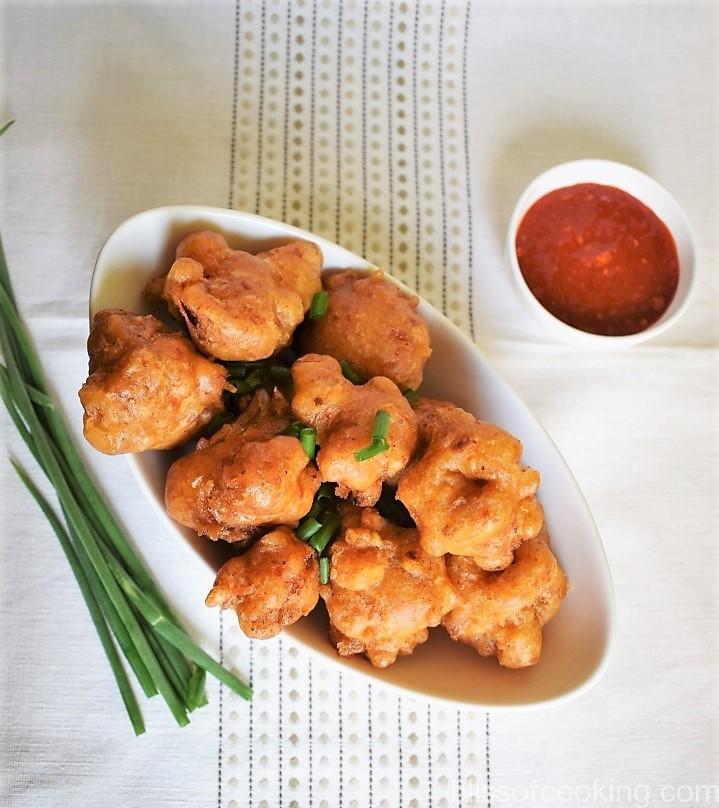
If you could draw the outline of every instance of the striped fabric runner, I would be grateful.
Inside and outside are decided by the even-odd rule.
[[[471,146],[467,120],[467,52],[470,42],[471,2],[424,3],[341,0],[238,0],[235,11],[234,70],[228,206],[282,220],[324,236],[367,258],[417,290],[461,328],[473,335]],[[220,620],[220,649],[227,662],[247,660],[256,696],[249,707],[227,691],[219,696],[218,801],[219,808],[298,806],[313,808],[489,805],[490,731],[488,715],[433,706],[393,694],[311,658],[287,638],[251,643],[240,632],[232,615]]]

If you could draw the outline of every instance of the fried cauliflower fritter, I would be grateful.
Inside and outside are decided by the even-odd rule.
[[[396,496],[406,506],[417,526],[422,546],[432,557],[447,553],[472,557],[481,568],[488,570],[504,569],[512,562],[513,552],[522,542],[537,535],[543,524],[542,509],[534,495],[539,483],[539,474],[534,470],[520,465],[522,446],[518,440],[498,427],[475,419],[472,415],[447,402],[420,399],[415,406],[422,449],[418,457],[400,477]]]
[[[381,272],[370,274],[349,271],[330,275],[323,284],[330,297],[325,318],[309,321],[301,336],[303,350],[313,353],[330,355],[339,361],[346,360],[358,374],[367,379],[378,376],[384,376],[395,382],[401,389],[415,389],[420,386],[424,367],[431,353],[428,329],[424,321],[415,311],[419,301],[416,297],[410,298],[385,278]]]
[[[148,287],[148,295],[160,294],[167,302],[173,315],[185,322],[193,341],[205,354],[224,360],[258,360],[266,358],[287,345],[310,305],[313,295],[321,289],[320,275],[323,259],[318,247],[310,242],[297,241],[257,255],[230,248],[222,235],[207,230],[188,235],[178,246],[175,261],[165,278],[153,281]]]
[[[460,595],[457,605],[443,617],[442,623],[452,638],[471,646],[482,656],[495,656],[501,665],[510,668],[519,668],[534,665],[539,661],[542,645],[542,627],[555,616],[567,591],[566,577],[549,546],[545,530],[537,536],[521,544],[516,551],[513,563],[502,572],[488,572],[481,569],[468,557],[447,556],[448,575]]]
[[[383,518],[372,508],[359,509],[348,506],[343,515],[340,534],[330,547],[330,583],[320,587],[320,593],[326,605],[330,621],[330,638],[341,656],[365,654],[374,666],[384,668],[396,661],[397,655],[410,655],[416,646],[428,640],[428,627],[436,626],[456,602],[456,594],[448,578],[444,558],[431,558],[419,546],[416,530],[399,528]]]
[[[408,462],[416,444],[417,434],[416,418],[410,405],[393,382],[386,378],[376,377],[361,385],[354,385],[343,376],[339,363],[333,357],[308,354],[292,365],[293,389],[292,410],[296,418],[315,428],[320,449],[316,460],[323,480],[336,483],[336,494],[341,497],[352,496],[359,505],[373,505],[380,496],[382,483],[398,474]],[[376,413],[385,410],[391,417],[388,439],[389,449],[365,461],[356,461],[354,453],[370,444]]]
[[[320,476],[310,461],[297,438],[280,435],[290,422],[289,406],[283,396],[276,390],[272,399],[265,390],[259,390],[245,412],[234,422],[224,426],[208,440],[201,439],[192,453],[179,459],[170,467],[166,481],[165,498],[168,512],[175,520],[210,538],[246,544],[254,538],[264,526],[293,525],[310,510],[314,495],[320,484]]]
[[[214,585],[206,599],[206,605],[210,607],[218,606],[222,609],[232,608],[236,611],[240,627],[248,637],[263,639],[273,637],[284,627],[294,623],[311,612],[319,598],[318,558],[308,544],[297,539],[291,530],[285,527],[280,527],[266,534],[246,552],[227,561],[218,572]]]
[[[103,453],[110,454],[172,448],[184,443],[200,431],[214,415],[224,409],[222,394],[227,385],[227,370],[197,353],[190,341],[179,333],[172,332],[154,317],[131,314],[121,310],[105,309],[95,314],[87,345],[89,357],[89,377],[78,393],[84,410],[84,434],[89,443]]]

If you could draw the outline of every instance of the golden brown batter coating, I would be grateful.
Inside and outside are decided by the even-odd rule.
[[[191,342],[179,333],[172,332],[154,317],[136,315],[120,310],[106,309],[96,313],[88,340],[89,376],[79,393],[84,412],[84,433],[87,440],[99,451],[110,454],[172,448],[184,443],[200,431],[214,415],[224,409],[222,395],[226,385],[227,372],[224,368],[197,353]]]
[[[280,527],[265,535],[246,552],[229,560],[219,570],[213,587],[205,600],[208,607],[235,608],[241,629],[249,637],[263,639],[274,636],[284,627],[290,625],[310,613],[318,601],[319,593],[318,561],[314,551],[305,543],[297,539],[289,528]]]
[[[539,660],[542,646],[542,627],[555,616],[567,591],[567,580],[556,558],[549,547],[546,531],[542,531],[538,536],[523,543],[516,551],[514,561],[508,568],[500,572],[488,572],[481,569],[468,557],[448,556],[446,560],[449,577],[459,593],[459,602],[441,621],[453,639],[471,645],[481,656],[495,656],[501,665],[511,668],[520,668],[536,664]]]
[[[230,248],[222,235],[207,230],[188,235],[177,248],[176,259],[164,281],[152,281],[148,288],[148,294],[156,294],[159,288],[174,315],[185,322],[195,344],[205,353],[223,360],[257,360],[266,358],[287,345],[310,305],[313,295],[321,289],[322,254],[317,246],[309,242],[297,241],[257,255]]]
[[[212,539],[248,543],[266,526],[293,525],[310,510],[314,495],[320,484],[320,476],[296,438],[280,435],[290,422],[289,405],[277,390],[272,398],[263,390],[258,390],[246,411],[234,422],[224,426],[208,440],[201,439],[192,453],[179,459],[170,467],[167,478],[165,496],[168,513],[177,521]]]
[[[376,377],[361,385],[354,385],[343,376],[339,363],[333,357],[308,354],[292,365],[294,388],[292,407],[294,416],[317,430],[317,442],[321,447],[316,461],[324,480],[337,483],[336,492],[341,497],[352,496],[359,505],[373,505],[380,496],[382,482],[397,475],[409,460],[416,444],[417,434],[416,418],[410,405],[393,382],[386,378]],[[381,410],[388,412],[391,417],[388,439],[389,450],[361,462],[355,459],[354,453],[370,444],[376,413]]]
[[[408,509],[418,528],[422,546],[432,557],[447,553],[472,557],[483,570],[499,570],[511,564],[514,550],[524,541],[537,535],[543,524],[542,508],[534,495],[539,484],[538,472],[520,465],[522,449],[520,441],[498,427],[475,419],[472,415],[447,402],[420,399],[415,407],[423,449],[417,458],[400,477],[396,496]]]
[[[341,361],[345,359],[359,375],[367,379],[382,375],[392,380],[402,389],[415,389],[420,386],[424,367],[431,353],[428,329],[424,321],[415,311],[419,301],[416,297],[410,298],[385,278],[381,271],[371,274],[349,271],[330,275],[323,284],[330,297],[325,318],[309,321],[302,334],[302,346],[305,351],[320,354],[327,354]]]
[[[326,605],[330,621],[330,638],[341,656],[365,654],[374,666],[383,668],[395,662],[398,655],[408,655],[428,638],[428,627],[436,626],[456,602],[456,594],[448,578],[444,558],[430,558],[419,546],[416,530],[399,528],[383,518],[372,508],[359,509],[348,507],[343,515],[341,532],[331,547],[330,583],[319,588]]]

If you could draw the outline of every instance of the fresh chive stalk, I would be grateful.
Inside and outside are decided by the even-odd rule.
[[[245,383],[251,392],[266,383],[268,376],[268,370],[264,367],[258,367],[249,374],[246,379]]]
[[[391,420],[391,416],[386,410],[379,410],[376,414],[373,428],[372,437],[372,441],[380,440],[387,441]]]
[[[305,452],[310,459],[314,459],[316,450],[316,432],[314,428],[309,427],[305,427],[300,430],[299,437],[300,442]]]
[[[346,378],[354,384],[357,385],[362,384],[364,380],[362,378],[352,367],[349,362],[345,360],[341,360],[340,363],[341,369],[344,376]]]
[[[388,443],[383,440],[373,440],[371,444],[359,450],[354,453],[354,459],[358,462],[363,462],[388,451],[389,447]]]
[[[285,382],[291,381],[291,372],[290,368],[283,365],[271,365],[269,368],[269,372],[272,379],[276,381]]]
[[[227,362],[225,366],[228,372],[228,379],[231,383],[235,383],[235,380],[242,381],[247,377],[247,367],[241,363]]]
[[[282,434],[288,436],[295,437],[299,438],[301,431],[304,427],[303,423],[299,421],[293,421],[283,430]]]
[[[60,520],[54,512],[49,504],[24,470],[12,457],[10,461],[21,480],[42,511],[56,535],[70,565],[88,609],[111,668],[133,728],[137,736],[145,732],[145,728],[140,709],[113,641],[105,619],[76,553],[72,543]]]
[[[204,691],[205,671],[209,672],[245,698],[251,698],[251,689],[209,656],[190,640],[119,526],[88,473],[61,416],[48,393],[40,361],[18,312],[0,239],[0,346],[6,365],[0,365],[0,397],[26,446],[55,489],[64,518],[65,526],[26,473],[14,460],[13,466],[42,511],[61,544],[86,603],[112,671],[135,733],[145,731],[141,713],[119,654],[120,648],[144,693],[149,696],[161,693],[179,725],[188,723],[188,712],[207,703]],[[244,382],[246,370],[236,375]]]
[[[315,496],[315,500],[318,504],[322,499],[334,500],[334,484],[330,482],[323,482],[320,486]]]
[[[321,502],[317,498],[317,494],[312,506],[309,512],[304,519],[316,519],[321,509]]]
[[[340,524],[340,517],[336,514],[330,513],[321,519],[322,527],[309,540],[309,545],[319,553],[321,554],[334,536]]]
[[[303,520],[295,531],[297,537],[304,541],[310,538],[322,528],[322,524],[313,517],[309,516]]]
[[[357,462],[363,462],[384,452],[389,449],[388,437],[391,420],[391,416],[387,411],[379,410],[376,414],[371,437],[371,443],[367,446],[355,452],[354,457]]]
[[[118,583],[132,603],[156,632],[181,651],[186,657],[213,675],[244,699],[249,700],[252,696],[252,689],[214,660],[194,643],[187,634],[167,619],[163,613],[136,585],[117,561],[110,559],[109,561],[112,572]]]
[[[329,299],[329,294],[325,291],[320,291],[313,296],[310,308],[310,319],[321,319],[325,317],[328,309]]]
[[[50,409],[54,409],[55,407],[49,396],[32,385],[27,384],[27,390],[30,397],[33,402],[43,407]]]
[[[315,494],[312,507],[295,531],[297,538],[308,543],[319,555],[319,575],[321,583],[327,583],[329,579],[329,559],[323,554],[334,537],[341,523],[341,519],[336,510],[336,499],[334,495],[334,485],[329,482],[323,482]]]
[[[252,388],[247,381],[238,377],[230,377],[227,381],[235,387],[235,391],[234,395],[245,395],[252,392]]]

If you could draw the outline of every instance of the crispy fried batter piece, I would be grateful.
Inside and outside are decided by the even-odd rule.
[[[513,552],[521,543],[537,535],[543,525],[543,514],[535,493],[539,484],[539,473],[520,464],[522,446],[520,441],[498,427],[475,419],[472,415],[447,402],[422,399],[415,406],[423,451],[400,477],[396,496],[408,509],[418,527],[421,545],[430,555],[437,556],[447,553],[472,557],[482,569],[497,570],[505,568],[512,562]]]
[[[305,542],[298,540],[290,529],[282,526],[266,534],[246,552],[229,560],[219,570],[213,587],[205,600],[208,607],[218,606],[222,609],[235,608],[242,631],[249,637],[263,639],[276,635],[284,627],[294,623],[311,612],[318,600],[319,594],[318,560],[314,552]]]
[[[428,638],[428,627],[436,626],[456,602],[456,594],[448,578],[444,558],[431,558],[419,546],[416,530],[399,528],[383,518],[372,508],[359,509],[348,506],[343,515],[341,533],[331,547],[330,583],[319,588],[326,605],[330,621],[330,638],[341,656],[365,654],[374,666],[383,668],[395,662],[398,655],[408,655]]]
[[[283,396],[276,390],[272,399],[265,390],[259,390],[245,412],[234,422],[224,426],[208,440],[201,439],[192,453],[179,459],[170,467],[167,478],[165,496],[168,513],[179,522],[210,538],[247,544],[265,527],[279,525],[293,525],[310,510],[314,495],[320,484],[320,477],[296,438],[280,435],[290,421],[289,407]]]
[[[410,405],[393,382],[386,378],[376,377],[361,385],[354,385],[343,376],[339,363],[333,357],[308,354],[292,365],[294,388],[292,407],[295,417],[317,429],[317,441],[321,448],[316,459],[323,480],[337,483],[336,492],[341,497],[352,496],[359,505],[373,505],[380,496],[382,483],[398,474],[408,461],[415,447],[417,436],[416,418]],[[361,462],[355,460],[354,453],[370,444],[376,414],[381,409],[392,416],[388,438],[389,450]]]
[[[441,620],[452,639],[471,645],[481,656],[495,656],[501,665],[510,668],[519,668],[534,665],[539,661],[542,645],[542,627],[555,616],[567,591],[566,577],[549,546],[546,531],[542,531],[538,536],[523,543],[516,551],[514,561],[508,568],[500,572],[488,572],[481,569],[468,557],[448,556],[446,560],[449,577],[459,593],[459,603]]]
[[[110,454],[172,448],[184,443],[202,429],[214,415],[224,409],[222,398],[227,376],[225,368],[199,355],[189,340],[179,333],[172,332],[154,317],[136,315],[120,310],[106,309],[96,313],[88,341],[89,377],[78,393],[84,412],[84,434],[89,443],[103,453]]]
[[[383,376],[392,380],[402,389],[415,389],[420,386],[424,367],[431,353],[428,329],[424,321],[415,311],[419,301],[416,297],[409,297],[387,280],[381,272],[371,274],[349,271],[328,276],[324,284],[329,296],[328,310],[324,318],[309,321],[302,334],[302,348],[308,352],[331,355],[339,361],[346,360],[359,375],[368,378]]]
[[[309,242],[297,241],[257,255],[230,248],[222,235],[207,230],[190,234],[178,246],[174,264],[164,279],[156,279],[149,284],[147,292],[151,297],[160,294],[167,302],[174,316],[184,321],[195,344],[206,354],[224,360],[257,360],[266,358],[287,345],[310,305],[313,295],[321,289],[320,274],[323,260],[319,247]]]

